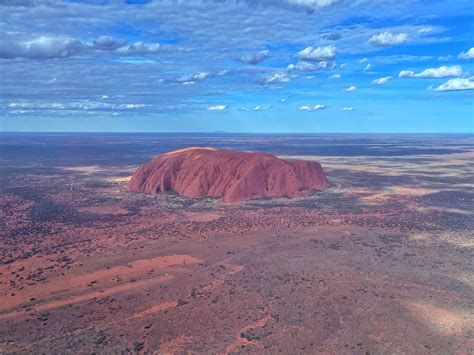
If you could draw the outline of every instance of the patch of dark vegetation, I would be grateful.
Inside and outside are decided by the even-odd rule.
[[[111,222],[118,223],[123,220],[123,215],[119,216],[106,214],[99,214],[87,212],[79,212],[74,208],[68,205],[58,203],[36,196],[33,206],[29,210],[29,215],[35,229],[39,227],[34,225],[38,223],[56,222],[60,222],[72,225],[81,226],[79,225],[88,226],[93,226],[100,222]],[[129,212],[126,216],[134,215],[139,211],[132,206],[128,208]]]
[[[406,236],[402,235],[382,235],[378,237],[384,244],[386,244],[390,245],[403,243],[407,238]]]
[[[138,340],[134,342],[133,350],[136,354],[137,353],[144,349],[145,343],[144,341]]]
[[[474,206],[474,193],[468,190],[463,191],[455,190],[449,190],[445,191],[441,191],[433,193],[417,198],[417,202],[419,202],[426,206],[439,206],[464,210],[468,212],[472,211]],[[472,178],[470,182],[473,182]]]
[[[268,336],[269,332],[266,330],[262,328],[254,328],[252,329],[251,329],[241,333],[240,336],[250,341],[257,341],[262,339]]]
[[[466,213],[447,212],[445,211],[437,215],[437,220],[440,226],[444,230],[448,230],[452,231],[461,230],[459,231],[466,230],[474,230],[474,220],[470,212]]]
[[[91,204],[95,205],[108,204],[115,204],[120,203],[121,199],[116,197],[102,196],[98,196],[96,197],[92,197],[89,199],[88,200],[87,206],[91,205]]]
[[[297,207],[310,208],[317,209],[322,211],[327,210],[336,210],[344,212],[357,212],[359,208],[363,207],[360,201],[358,196],[345,196],[333,191],[328,190],[326,191],[319,191],[307,198],[298,200],[291,202],[291,206]]]
[[[43,199],[35,202],[30,210],[30,217],[33,222],[49,222],[54,220],[58,221],[63,220],[66,216],[71,214],[71,211],[66,206]]]
[[[35,202],[38,202],[44,200],[45,192],[39,190],[41,189],[26,186],[27,187],[13,187],[5,189],[6,191],[14,194],[23,199]]]
[[[25,166],[26,167],[16,166],[14,161],[9,163],[12,164],[6,167],[7,163],[3,164],[0,168],[0,176],[4,177],[11,176],[25,175],[38,176],[47,175],[52,176],[50,175],[64,176],[68,176],[71,174],[63,169],[54,167],[37,165]]]
[[[107,188],[111,186],[112,184],[106,181],[102,180],[87,180],[83,182],[83,187],[86,188]]]

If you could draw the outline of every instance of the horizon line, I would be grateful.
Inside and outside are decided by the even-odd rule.
[[[391,132],[390,131],[380,132],[253,132],[231,131],[221,131],[217,130],[211,131],[4,131],[0,130],[0,134],[11,133],[27,134],[30,133],[42,133],[46,134],[55,133],[65,134],[66,133],[70,134],[85,133],[98,133],[130,134],[204,134],[291,134],[362,134],[418,134],[422,135],[437,134],[447,134],[458,135],[462,134],[467,135],[474,135],[474,132],[399,132],[395,131]]]

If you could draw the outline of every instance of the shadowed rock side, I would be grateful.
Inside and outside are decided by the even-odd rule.
[[[222,197],[225,202],[238,202],[258,197],[293,196],[300,196],[313,190],[327,187],[328,183],[320,164],[313,161],[282,160],[270,154],[258,153],[240,152],[207,148],[192,147],[159,155],[148,163],[139,167],[131,179],[128,186],[128,191],[144,192],[149,194],[173,190],[185,197],[202,197],[207,196]]]

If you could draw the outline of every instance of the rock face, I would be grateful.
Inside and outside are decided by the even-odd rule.
[[[242,152],[209,148],[193,147],[174,151],[160,155],[137,169],[129,183],[127,190],[152,194],[172,190],[185,197],[201,197],[205,196],[222,197],[225,202],[236,202],[264,196],[301,196],[314,190],[327,187],[328,183],[320,164],[312,161],[283,160],[269,154]]]

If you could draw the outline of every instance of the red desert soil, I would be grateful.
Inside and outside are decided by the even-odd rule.
[[[328,183],[320,164],[314,161],[288,160],[282,160],[270,154],[260,153],[241,152],[208,148],[191,147],[159,155],[148,163],[139,167],[131,178],[128,187],[128,191],[144,192],[149,194],[173,190],[185,197],[222,197],[224,202],[237,202],[259,197],[287,196],[291,197],[300,196],[313,190],[320,189],[327,187]]]

